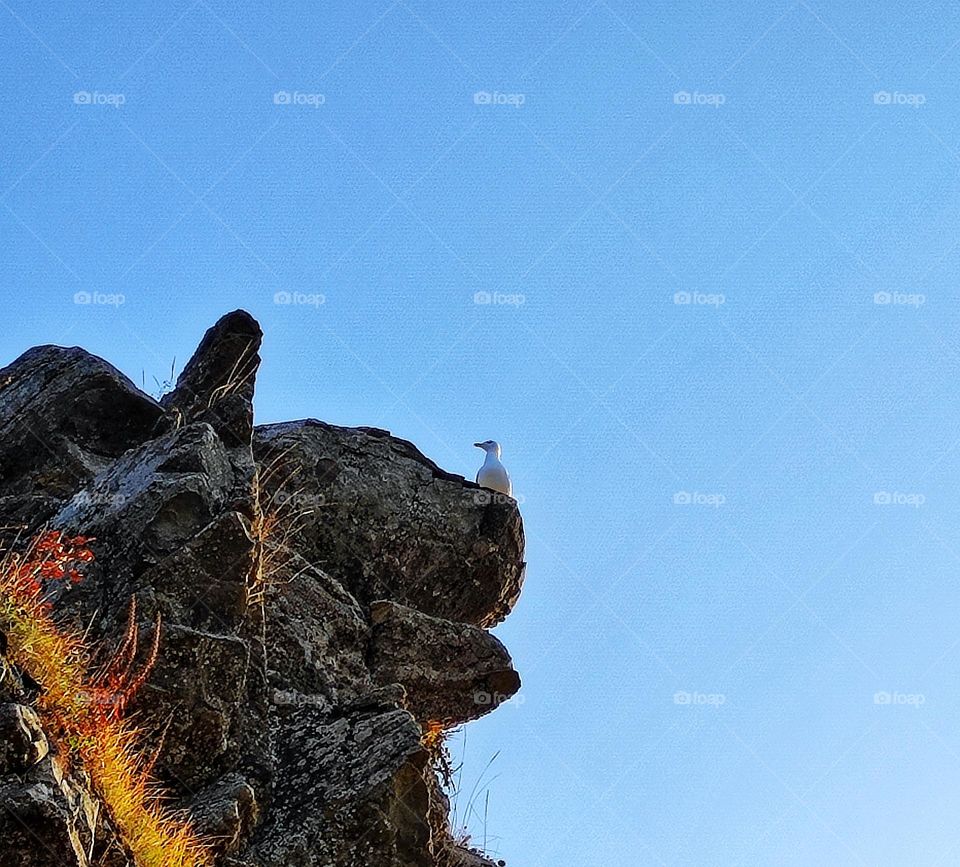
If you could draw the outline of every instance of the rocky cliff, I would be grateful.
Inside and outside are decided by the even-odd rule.
[[[523,529],[516,503],[439,468],[410,443],[373,428],[342,428],[312,419],[255,427],[252,403],[262,335],[256,320],[240,310],[224,317],[209,330],[172,391],[156,402],[105,361],[77,348],[37,346],[0,371],[0,520],[5,548],[12,549],[43,527],[91,536],[95,558],[81,583],[48,589],[56,618],[104,655],[122,643],[132,599],[141,633],[150,636],[160,618],[159,652],[129,711],[143,735],[142,748],[172,806],[184,811],[218,864],[245,867],[473,865],[487,863],[458,845],[448,832],[448,804],[423,732],[450,728],[490,712],[520,688],[508,651],[487,630],[509,614],[523,581]],[[133,863],[100,797],[36,708],[45,686],[7,660],[0,634],[0,867],[120,867]]]

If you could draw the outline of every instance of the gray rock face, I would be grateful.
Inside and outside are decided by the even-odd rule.
[[[520,679],[503,644],[489,633],[476,627],[445,621],[388,601],[380,601],[371,606],[373,633],[369,656],[372,676],[379,684],[402,683],[407,691],[407,707],[420,722],[437,722],[452,727],[488,713],[514,696],[520,687]]]
[[[93,847],[95,829],[98,822],[98,805],[83,787],[65,775],[56,759],[48,757],[21,777],[0,777],[0,855],[0,867],[92,867],[88,854]]]
[[[425,867],[434,863],[431,859],[425,760],[420,744],[420,730],[408,712],[398,709],[358,710],[342,716],[306,705],[286,709],[273,718],[279,765],[274,807],[254,839],[250,854],[253,863],[267,867],[380,864]]]
[[[373,687],[367,660],[371,626],[363,608],[329,575],[311,566],[306,566],[294,573],[289,570],[279,578],[264,599],[264,621],[269,651],[267,663],[272,682],[279,691],[322,697],[331,706],[348,703],[370,693]]]
[[[130,380],[106,362],[76,347],[39,346],[30,350],[0,372],[0,523],[21,520],[45,520],[64,497],[70,496],[127,449],[147,439],[163,412],[155,400],[140,392]]]
[[[246,311],[235,311],[224,317],[206,333],[199,347],[178,378],[175,389],[161,399],[161,405],[178,418],[209,422],[227,446],[249,448],[253,419],[252,403],[256,376],[260,361],[258,352],[263,335],[258,323]]]
[[[254,451],[260,466],[272,465],[273,471],[263,484],[268,497],[302,516],[296,546],[306,560],[330,572],[362,602],[389,599],[438,617],[488,628],[502,620],[515,604],[523,581],[523,529],[516,502],[509,497],[495,496],[458,476],[444,472],[409,443],[374,428],[342,428],[311,419],[259,427],[255,430]]]
[[[257,825],[259,818],[259,807],[254,789],[238,774],[227,774],[217,783],[207,788],[191,802],[190,814],[195,827],[204,838],[213,841],[216,854],[222,857],[234,853]]]
[[[504,619],[518,597],[523,577],[523,530],[516,504],[442,470],[409,443],[372,428],[350,429],[309,421],[253,428],[252,399],[262,333],[252,316],[237,310],[210,328],[171,393],[158,402],[141,393],[109,364],[78,349],[39,346],[0,371],[0,517],[34,531],[41,523],[95,537],[96,560],[82,584],[58,588],[52,598],[56,616],[84,631],[105,661],[120,645],[132,609],[141,637],[137,660],[143,663],[160,617],[159,655],[149,679],[130,709],[147,735],[145,749],[160,748],[154,772],[210,842],[218,864],[246,867],[419,866],[466,863],[446,835],[446,802],[421,739],[425,723],[460,724],[490,711],[520,688],[507,649],[484,629]],[[42,686],[8,663],[0,635],[0,865],[129,867],[102,808],[79,769],[62,771],[54,735],[29,705]]]

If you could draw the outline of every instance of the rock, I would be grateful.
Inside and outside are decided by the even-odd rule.
[[[95,559],[81,583],[48,586],[56,620],[84,635],[101,667],[122,647],[130,614],[139,631],[132,669],[149,666],[156,617],[161,621],[157,656],[145,684],[129,706],[170,803],[188,810],[197,830],[215,845],[216,867],[455,867],[448,826],[449,804],[422,740],[421,723],[455,725],[487,713],[519,690],[519,678],[503,645],[483,629],[500,621],[515,603],[523,580],[523,529],[517,505],[439,468],[411,444],[373,428],[341,428],[310,420],[253,428],[253,395],[262,333],[252,316],[237,310],[210,328],[171,392],[157,404],[108,364],[78,349],[39,346],[0,372],[0,520],[94,536]],[[11,665],[0,630],[0,867],[132,867],[82,767],[59,760],[61,745],[32,707],[44,686]]]
[[[204,632],[173,624],[165,624],[163,628],[162,650],[148,685],[135,705],[144,727],[154,731],[166,730],[165,746],[157,767],[158,774],[189,791],[195,791],[239,765],[242,742],[238,735],[246,693],[246,684],[251,652],[249,645],[239,637]]]
[[[225,509],[180,547],[141,574],[140,583],[149,588],[153,599],[152,611],[160,611],[165,618],[198,630],[230,632],[240,627],[248,611],[248,596],[247,583],[254,566],[254,544],[249,523],[242,513]]]
[[[272,679],[284,689],[324,695],[331,704],[347,703],[359,695],[368,693],[373,686],[366,660],[370,628],[364,613],[354,598],[326,573],[308,565],[299,569],[289,568],[275,578],[277,584],[265,597],[264,619],[269,650],[268,663],[273,673]]]
[[[260,363],[259,350],[262,340],[262,332],[258,323],[246,311],[238,310],[225,315],[206,332],[198,348],[185,366],[173,391],[163,397],[160,402],[167,411],[168,422],[180,426],[199,422],[210,424],[230,454],[235,480],[235,489],[230,506],[253,520],[256,512],[250,494],[256,472],[251,451],[255,379]]]
[[[0,523],[17,520],[36,525],[50,516],[57,502],[79,490],[86,482],[127,450],[147,440],[162,414],[160,404],[138,390],[130,380],[106,362],[77,347],[67,348],[47,345],[30,349],[0,372]]]
[[[262,332],[257,322],[246,311],[238,310],[224,316],[206,332],[198,348],[178,378],[175,389],[161,398],[162,406],[187,422],[203,421],[210,423],[228,447],[249,446],[253,420],[252,403],[256,373],[261,362],[258,353],[262,340]]]
[[[86,854],[90,849],[97,823],[98,807],[84,789],[65,776],[56,760],[49,756],[28,772],[24,778],[0,778],[0,867],[91,867]]]
[[[132,450],[100,473],[62,508],[51,523],[56,527],[95,536],[102,546],[111,545],[114,560],[122,549],[126,566],[137,572],[142,564],[156,562],[176,551],[207,525],[224,508],[233,484],[232,468],[226,449],[209,424],[199,423],[179,429]]]
[[[462,478],[441,470],[411,444],[374,428],[343,428],[311,420],[257,427],[254,438],[254,452],[260,468],[271,467],[263,489],[263,500],[299,518],[296,547],[305,559],[334,576],[363,603],[387,598],[438,617],[488,627],[504,619],[518,598],[524,573],[522,524],[516,502],[506,496],[494,496]]]
[[[400,710],[367,711],[344,717],[329,715],[314,707],[303,707],[286,717],[277,719],[278,771],[273,809],[252,844],[252,861],[263,867],[318,867],[377,864],[411,867],[433,867],[428,852],[430,833],[426,820],[428,794],[424,780],[425,757],[420,746],[420,730],[408,712]]]
[[[0,704],[0,776],[8,774],[19,774],[41,761],[49,752],[49,744],[40,724],[39,718],[32,708],[16,703]]]
[[[479,853],[458,845],[454,845],[447,854],[448,862],[448,867],[505,867],[506,862],[499,860],[493,860],[486,857]]]
[[[206,839],[214,841],[214,850],[219,856],[236,852],[242,840],[246,838],[255,826],[259,817],[259,807],[253,787],[239,774],[228,774],[195,798],[190,807],[190,816],[195,829]]]
[[[197,423],[165,434],[130,451],[96,476],[51,518],[53,528],[96,537],[93,547],[98,561],[79,588],[66,588],[65,611],[79,627],[98,614],[94,627],[102,640],[117,635],[125,626],[128,603],[135,594],[152,601],[163,616],[202,629],[212,618],[219,625],[232,616],[236,623],[245,602],[245,576],[236,574],[252,562],[254,541],[241,533],[225,531],[213,544],[212,537],[216,529],[226,530],[234,514],[235,476],[229,453],[208,423]],[[216,549],[223,559],[202,577],[195,568],[198,539],[204,540],[206,553]],[[175,579],[170,576],[176,565],[184,568]],[[231,575],[233,587],[223,586]]]
[[[345,711],[369,710],[378,707],[400,708],[406,705],[406,691],[402,684],[396,683],[391,683],[384,686],[374,688],[368,693],[345,705]]]
[[[375,681],[384,684],[401,683],[407,692],[406,706],[419,721],[442,723],[447,727],[452,727],[488,713],[517,693],[520,687],[520,679],[503,644],[489,633],[476,627],[442,620],[389,601],[378,601],[371,606],[373,634],[369,656],[371,673]]]

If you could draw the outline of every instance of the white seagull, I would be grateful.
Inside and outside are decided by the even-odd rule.
[[[482,442],[474,443],[475,447],[483,449],[486,454],[484,462],[477,474],[476,479],[478,485],[512,497],[512,485],[509,474],[500,460],[501,446],[496,441],[488,440]]]

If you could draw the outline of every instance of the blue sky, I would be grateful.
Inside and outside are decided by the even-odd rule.
[[[700,4],[671,2],[393,3],[107,2],[92,9],[0,0],[0,282],[6,307],[1,345],[4,364],[34,343],[83,344],[154,390],[219,315],[242,305],[260,319],[266,335],[256,403],[259,422],[304,417],[390,428],[451,470],[471,476],[481,460],[473,441],[498,438],[521,500],[528,537],[528,584],[513,615],[499,630],[525,680],[521,699],[472,726],[456,741],[466,797],[494,754],[468,822],[473,835],[513,865],[946,865],[960,863],[960,631],[960,432],[956,429],[960,171],[960,6],[934,2]]]

